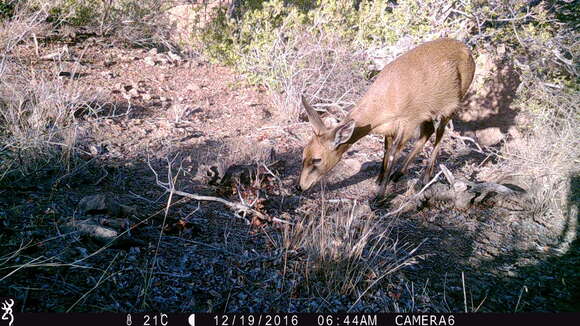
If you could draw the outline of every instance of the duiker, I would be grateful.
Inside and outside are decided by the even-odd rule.
[[[302,96],[302,102],[315,133],[303,150],[303,164],[299,184],[301,190],[307,190],[338,163],[345,152],[356,142],[369,133],[384,135],[384,158],[377,181],[379,188],[376,196],[383,196],[390,179],[406,172],[409,164],[422,149],[431,135],[435,133],[434,147],[422,179],[425,184],[431,177],[446,125],[459,106],[471,83],[474,75],[475,65],[471,52],[463,43],[452,39],[444,38],[422,44],[397,58],[384,68],[364,96],[348,115],[344,121],[332,128],[325,126],[318,114]],[[414,148],[404,162],[400,171],[392,171],[394,163],[405,144],[415,135],[419,135]]]

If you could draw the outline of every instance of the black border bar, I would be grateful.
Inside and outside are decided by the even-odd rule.
[[[152,313],[148,314],[142,313],[21,313],[15,312],[13,326],[43,325],[118,326],[156,326],[191,325],[191,321],[196,326],[325,326],[370,326],[385,325],[408,326],[436,326],[491,325],[495,326],[506,325],[574,325],[580,321],[580,312],[564,313],[521,313],[509,314],[487,313],[420,314],[372,313],[331,314],[319,313],[259,313],[235,314],[194,313],[190,314],[180,313]],[[0,320],[0,325],[8,325],[7,320]]]

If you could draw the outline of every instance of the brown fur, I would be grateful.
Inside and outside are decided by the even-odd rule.
[[[379,195],[384,195],[385,188],[391,177],[391,170],[396,157],[404,145],[418,132],[419,136],[414,148],[402,167],[402,174],[407,169],[408,165],[418,153],[432,134],[436,132],[434,149],[424,176],[424,182],[430,178],[441,140],[447,123],[457,109],[461,100],[466,94],[474,75],[475,64],[470,50],[461,42],[446,38],[425,43],[411,50],[390,63],[386,66],[357,105],[350,113],[343,123],[334,128],[327,128],[303,98],[303,103],[316,133],[304,149],[303,166],[300,178],[300,187],[304,190],[308,189],[339,162],[344,152],[354,143],[369,133],[385,135],[385,155],[382,168],[377,181],[380,185]]]

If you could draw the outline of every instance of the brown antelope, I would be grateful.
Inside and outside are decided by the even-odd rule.
[[[377,196],[383,196],[390,179],[393,166],[401,149],[412,137],[418,135],[414,148],[404,162],[400,172],[394,171],[395,178],[406,172],[409,164],[422,149],[432,134],[436,133],[434,147],[422,179],[426,184],[432,176],[435,160],[440,148],[440,144],[447,123],[457,109],[468,89],[474,76],[475,64],[470,50],[462,43],[453,39],[444,38],[422,44],[399,57],[385,66],[367,92],[342,123],[330,128],[325,125],[316,111],[302,98],[302,102],[315,133],[303,150],[303,164],[299,184],[301,190],[307,190],[338,163],[345,152],[358,140],[370,133],[384,135],[384,158],[377,181],[379,188]]]

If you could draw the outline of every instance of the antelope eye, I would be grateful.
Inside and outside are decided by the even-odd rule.
[[[314,159],[311,159],[311,164],[315,165],[319,164],[322,160],[318,158]]]

